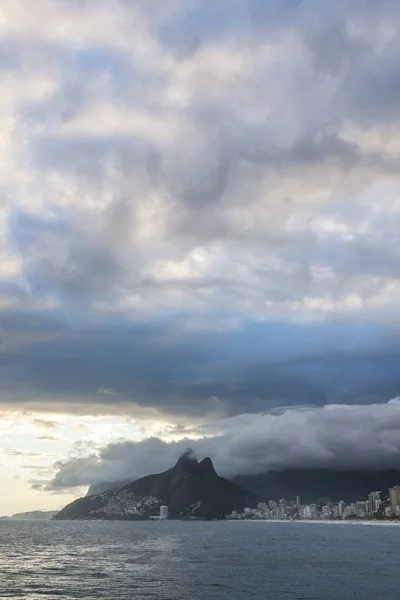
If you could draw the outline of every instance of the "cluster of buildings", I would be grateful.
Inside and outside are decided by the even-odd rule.
[[[143,520],[152,519],[163,520],[168,518],[168,506],[162,505],[157,497],[151,496],[137,496],[133,494],[128,490],[123,490],[116,488],[92,497],[92,506],[88,514],[88,518],[129,520]]]
[[[335,503],[326,498],[321,498],[317,503],[302,505],[299,496],[293,501],[289,502],[284,499],[273,501],[259,503],[256,509],[247,508],[242,512],[233,511],[227,518],[232,519],[265,519],[286,520],[290,519],[309,520],[354,519],[400,519],[400,485],[389,489],[389,497],[383,497],[381,491],[373,491],[369,494],[367,499],[348,504],[343,501]]]
[[[117,489],[111,490],[92,497],[92,506],[89,512],[89,518],[105,518],[122,519],[146,519],[160,511],[160,502],[158,498],[150,496],[135,496],[128,491]],[[165,515],[165,507],[161,507],[163,511]],[[102,499],[99,503],[98,499]],[[167,518],[163,516],[159,518]]]

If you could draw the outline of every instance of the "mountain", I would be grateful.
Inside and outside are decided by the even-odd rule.
[[[325,469],[288,469],[281,471],[270,471],[262,474],[237,476],[232,481],[256,495],[261,500],[266,501],[284,498],[290,500],[300,496],[302,503],[307,504],[315,502],[322,498],[328,498],[336,502],[340,500],[351,502],[366,498],[371,491],[381,491],[386,496],[388,492],[388,488],[400,483],[400,470],[386,470],[382,471],[370,470],[349,470],[337,471]],[[95,495],[117,487],[131,490],[138,495],[147,495],[150,489],[153,493],[154,477],[161,484],[162,478],[173,470],[169,470],[163,474],[150,476],[131,483],[127,481],[121,482],[107,482],[91,485],[86,496]],[[169,497],[164,490],[155,489],[155,496]],[[205,459],[205,465],[209,460],[212,467],[211,459]],[[174,499],[171,507],[176,505]]]
[[[366,498],[371,491],[381,491],[384,495],[388,495],[388,489],[400,482],[400,470],[370,471],[357,470],[337,471],[322,469],[289,469],[281,471],[271,471],[258,475],[243,475],[235,477],[233,481],[256,494],[264,501],[284,499],[295,499],[298,495],[304,505],[315,502],[321,498],[327,498],[336,502],[342,500],[346,502],[351,502]]]
[[[29,512],[25,512],[13,514],[10,519],[23,520],[49,520],[58,513],[55,511],[31,511]]]
[[[194,517],[211,519],[222,518],[233,510],[240,510],[246,507],[255,507],[258,501],[256,495],[233,482],[218,476],[210,458],[206,458],[199,463],[193,452],[189,449],[184,453],[173,467],[165,472],[144,477],[119,488],[114,488],[96,495],[87,496],[77,500],[68,505],[55,516],[56,519],[140,519],[158,515],[161,505],[167,505],[171,517],[177,518]]]

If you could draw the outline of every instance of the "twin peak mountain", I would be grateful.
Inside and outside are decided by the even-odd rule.
[[[88,495],[69,504],[53,518],[60,519],[96,519],[121,520],[146,519],[160,514],[160,508],[163,504],[168,506],[170,516],[174,518],[190,518],[219,519],[235,510],[241,511],[247,507],[253,508],[260,501],[276,500],[281,498],[292,499],[299,495],[304,503],[316,502],[320,498],[329,498],[334,501],[352,502],[358,499],[366,497],[371,490],[380,490],[385,491],[400,481],[400,470],[369,470],[335,471],[327,469],[289,469],[282,471],[271,470],[266,473],[257,475],[240,475],[231,481],[218,476],[210,458],[206,458],[199,463],[192,450],[187,450],[172,468],[162,473],[147,476],[132,482],[120,482],[96,484],[89,489]]]
[[[188,449],[179,459],[174,467],[164,472],[147,476],[122,486],[113,488],[98,494],[88,495],[69,504],[56,515],[55,519],[117,519],[121,520],[144,519],[159,515],[160,505],[167,505],[171,518],[193,518],[220,519],[233,511],[255,506],[258,500],[254,493],[233,482],[217,475],[210,457],[199,462],[192,450]]]

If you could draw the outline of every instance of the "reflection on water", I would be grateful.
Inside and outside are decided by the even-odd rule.
[[[13,522],[0,522],[0,599],[15,598],[27,600],[51,599],[156,600],[272,599],[365,600],[383,597],[387,600],[398,600],[397,550],[400,540],[400,527],[341,527],[313,524],[301,526],[289,523],[225,522],[202,523],[198,522]]]

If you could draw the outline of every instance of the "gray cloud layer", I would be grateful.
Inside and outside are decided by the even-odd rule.
[[[104,481],[133,479],[169,468],[189,444],[200,457],[211,456],[219,473],[230,477],[237,474],[266,472],[270,468],[279,469],[293,467],[318,467],[342,469],[358,468],[363,469],[398,468],[400,463],[400,400],[396,399],[384,405],[353,406],[339,405],[330,405],[320,408],[289,409],[280,414],[242,415],[210,424],[187,432],[187,438],[175,443],[167,443],[153,437],[140,442],[125,441],[111,444],[88,456],[81,456],[59,464],[55,478],[47,485],[50,490],[66,488]]]
[[[0,118],[4,139],[0,148],[1,165],[0,388],[3,403],[44,402],[59,410],[81,410],[84,403],[124,413],[130,404],[156,408],[168,414],[200,418],[217,413],[232,415],[287,403],[380,402],[397,395],[400,387],[399,284],[399,78],[398,74],[400,2],[289,0],[227,0],[99,1],[89,3],[37,0],[34,15],[29,0],[5,8],[4,34],[0,46],[1,93]]]

